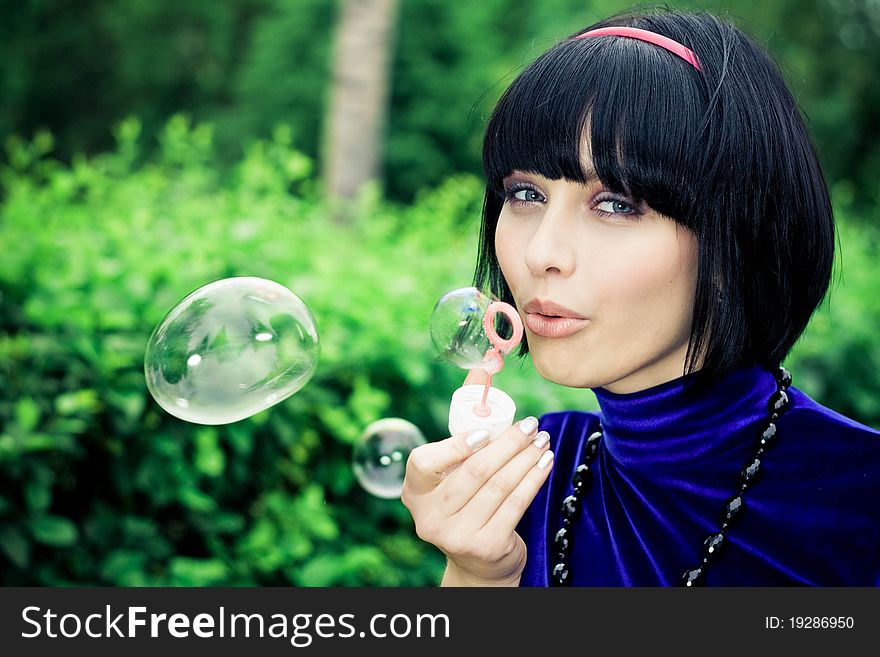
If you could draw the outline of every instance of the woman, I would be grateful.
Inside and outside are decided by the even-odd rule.
[[[526,328],[524,346],[542,377],[560,384],[594,390],[601,412],[560,412],[523,420],[493,442],[482,432],[425,445],[410,454],[402,499],[413,514],[418,534],[449,556],[443,585],[880,586],[880,433],[820,405],[791,384],[791,375],[780,366],[827,292],[833,263],[834,225],[828,191],[803,120],[776,66],[748,36],[711,15],[667,12],[609,18],[561,42],[530,65],[503,95],[488,125],[483,149],[487,185],[476,282],[518,308]]]

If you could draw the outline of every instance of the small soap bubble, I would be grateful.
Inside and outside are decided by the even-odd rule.
[[[430,319],[429,330],[433,344],[441,357],[464,369],[473,369],[481,366],[485,354],[492,346],[483,328],[483,318],[492,300],[473,286],[451,291],[442,296],[435,306]]]
[[[375,496],[388,499],[400,497],[404,479],[407,458],[412,450],[427,442],[418,427],[406,420],[399,418],[384,418],[371,423],[363,432],[354,447],[352,459],[353,471],[358,482],[367,492]]]
[[[501,355],[508,353],[520,341],[522,334],[521,320],[512,306],[494,300],[474,287],[453,290],[444,295],[436,304],[429,322],[429,329],[432,341],[440,357],[464,369],[482,368],[491,374],[501,369]],[[493,334],[487,336],[487,329]]]
[[[249,417],[291,396],[308,382],[316,369],[319,352],[319,338],[314,317],[307,305],[289,289],[273,281],[254,277],[238,277],[215,281],[191,293],[169,312],[152,333],[145,355],[145,373],[148,389],[159,405],[170,414],[189,422],[214,425],[230,423]]]

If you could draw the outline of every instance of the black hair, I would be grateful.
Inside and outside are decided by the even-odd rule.
[[[683,375],[699,370],[693,379],[699,388],[742,366],[761,364],[771,369],[779,366],[799,338],[828,289],[833,266],[835,229],[828,189],[801,113],[776,64],[750,36],[710,13],[686,13],[667,9],[639,15],[623,14],[601,21],[556,44],[521,72],[500,99],[488,123],[483,144],[483,162],[486,184],[475,285],[513,305],[514,301],[494,253],[495,228],[503,203],[502,179],[516,169],[556,180],[589,181],[581,163],[581,147],[587,136],[596,176],[609,190],[625,194],[692,231],[698,240],[698,265],[691,334]],[[661,47],[635,39],[612,36],[572,38],[585,31],[610,25],[638,27],[670,37],[697,53],[701,70]],[[519,354],[528,353],[524,339]]]

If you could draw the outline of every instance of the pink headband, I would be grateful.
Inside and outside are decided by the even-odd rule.
[[[665,36],[644,29],[620,26],[615,26],[596,29],[586,32],[575,37],[580,38],[591,36],[622,36],[637,39],[657,45],[673,53],[694,66],[697,70],[701,70],[699,60],[693,51],[679,43]]]

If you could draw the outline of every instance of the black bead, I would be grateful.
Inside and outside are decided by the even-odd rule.
[[[774,373],[774,378],[776,379],[777,383],[782,389],[786,389],[791,386],[792,382],[792,378],[790,372],[784,367],[779,367]]]
[[[564,563],[557,563],[553,570],[552,575],[555,582],[559,585],[564,586],[568,584],[570,579],[570,571]]]
[[[556,534],[554,538],[554,543],[560,554],[566,554],[571,550],[572,542],[569,536],[569,530],[563,526]]]
[[[682,583],[684,586],[691,587],[702,586],[704,577],[703,568],[699,567],[685,572],[682,578]]]
[[[737,494],[726,503],[724,511],[724,519],[729,524],[741,515],[744,504],[744,501],[741,494]]]
[[[725,542],[725,535],[719,532],[719,533],[709,536],[704,542],[704,549],[703,553],[706,558],[710,557],[714,557],[718,554]]]
[[[774,420],[786,410],[789,404],[789,398],[787,394],[784,390],[778,390],[773,393],[768,401],[768,411]],[[774,413],[776,417],[773,417]]]
[[[762,433],[758,441],[760,446],[765,448],[775,442],[775,438],[777,431],[776,425],[772,422],[770,422],[767,427]]]
[[[760,473],[761,469],[761,462],[759,458],[755,458],[753,461],[744,467],[740,474],[741,481],[745,484],[749,485],[753,485]]]
[[[775,444],[778,431],[776,424],[771,421],[761,434],[758,443],[761,447],[768,448],[770,445]]]
[[[586,488],[591,481],[592,469],[590,465],[584,463],[577,467],[572,477],[572,484],[575,490],[576,491],[580,492]]]
[[[584,450],[584,461],[588,463],[594,459],[597,453],[599,442],[602,438],[602,434],[600,431],[596,431],[588,437]]]
[[[570,495],[564,499],[562,505],[562,513],[563,517],[570,520],[577,514],[578,508],[578,498],[574,495]]]

